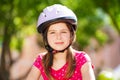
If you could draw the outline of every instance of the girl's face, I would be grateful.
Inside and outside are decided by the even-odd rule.
[[[60,23],[56,23],[51,25],[50,26],[48,30],[47,36],[48,42],[51,47],[56,50],[63,50],[64,49],[69,45],[70,41],[70,32],[66,24],[61,22]]]

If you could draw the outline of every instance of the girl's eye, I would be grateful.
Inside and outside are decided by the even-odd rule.
[[[62,31],[62,33],[67,33],[67,31]]]
[[[66,32],[61,32],[64,33],[68,33]]]
[[[49,32],[49,34],[54,34],[56,32]]]

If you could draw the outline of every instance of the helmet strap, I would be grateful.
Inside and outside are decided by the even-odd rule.
[[[69,48],[71,44],[71,42],[65,49],[61,50],[56,50],[49,46],[50,45],[45,45],[45,48],[49,51],[47,52],[54,53],[63,52]]]

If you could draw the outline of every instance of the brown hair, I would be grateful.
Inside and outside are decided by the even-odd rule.
[[[44,67],[44,69],[46,76],[50,79],[48,80],[53,80],[55,79],[51,76],[50,71],[50,69],[53,64],[53,56],[54,54],[50,52],[49,52],[43,56],[42,63]],[[65,79],[67,79],[71,77],[74,71],[75,67],[75,61],[74,57],[72,53],[72,49],[71,51],[70,46],[67,50],[66,62],[68,62],[68,65],[66,73],[64,76]],[[71,33],[71,44],[74,39],[75,35],[75,33],[71,24],[70,23],[66,23],[67,26]],[[43,35],[46,35],[47,34],[48,27],[45,32],[46,34]],[[44,40],[45,39],[47,36],[44,36]]]

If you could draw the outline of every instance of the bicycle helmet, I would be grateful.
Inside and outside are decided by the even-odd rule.
[[[74,12],[65,6],[58,4],[54,4],[54,5],[46,7],[40,15],[38,19],[37,28],[37,29],[39,33],[43,33],[44,31],[48,26],[49,25],[55,22],[64,21],[62,22],[67,22],[71,24],[74,30],[76,30],[77,26],[76,27],[77,23],[77,20],[76,15],[73,13]]]

